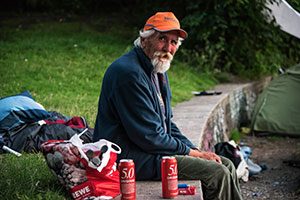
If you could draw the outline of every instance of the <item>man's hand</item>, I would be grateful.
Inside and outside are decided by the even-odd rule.
[[[192,149],[191,149],[189,153],[189,156],[201,158],[209,160],[213,160],[216,161],[216,162],[221,164],[222,162],[221,163],[221,158],[216,154],[212,152],[203,152],[198,150]]]

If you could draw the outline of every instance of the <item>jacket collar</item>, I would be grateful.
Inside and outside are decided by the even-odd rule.
[[[146,73],[150,76],[153,71],[154,68],[150,60],[146,55],[143,50],[139,47],[135,47],[134,49],[137,55],[142,67]]]

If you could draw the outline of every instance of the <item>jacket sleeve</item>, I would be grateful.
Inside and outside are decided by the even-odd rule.
[[[126,133],[132,142],[148,153],[168,155],[187,155],[191,148],[183,142],[179,137],[173,137],[171,133],[166,133],[164,129],[159,115],[155,111],[155,98],[151,94],[150,86],[142,80],[133,80],[131,81],[127,81],[114,92],[111,98],[118,113],[117,113],[123,126],[126,131]]]

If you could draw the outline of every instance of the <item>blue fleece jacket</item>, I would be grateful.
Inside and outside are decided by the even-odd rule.
[[[165,103],[165,122],[168,130],[164,130],[163,114],[155,88],[151,81],[151,75],[153,68],[149,58],[145,55],[142,49],[136,47],[128,53],[124,55],[111,64],[107,70],[103,79],[101,94],[99,99],[98,112],[95,125],[94,136],[94,141],[101,139],[106,139],[117,144],[121,147],[122,152],[118,157],[118,161],[121,159],[134,159],[137,180],[156,180],[161,178],[160,167],[161,157],[167,155],[187,155],[191,149],[196,147],[180,132],[175,123],[172,122],[172,113],[170,101],[171,95],[167,74],[160,75],[161,92]]]

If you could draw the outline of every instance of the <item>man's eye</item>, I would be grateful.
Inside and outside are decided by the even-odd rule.
[[[162,37],[159,37],[160,42],[161,41],[165,41],[166,40],[165,37],[161,36]]]
[[[172,45],[177,45],[178,43],[178,41],[174,40],[171,41]]]

